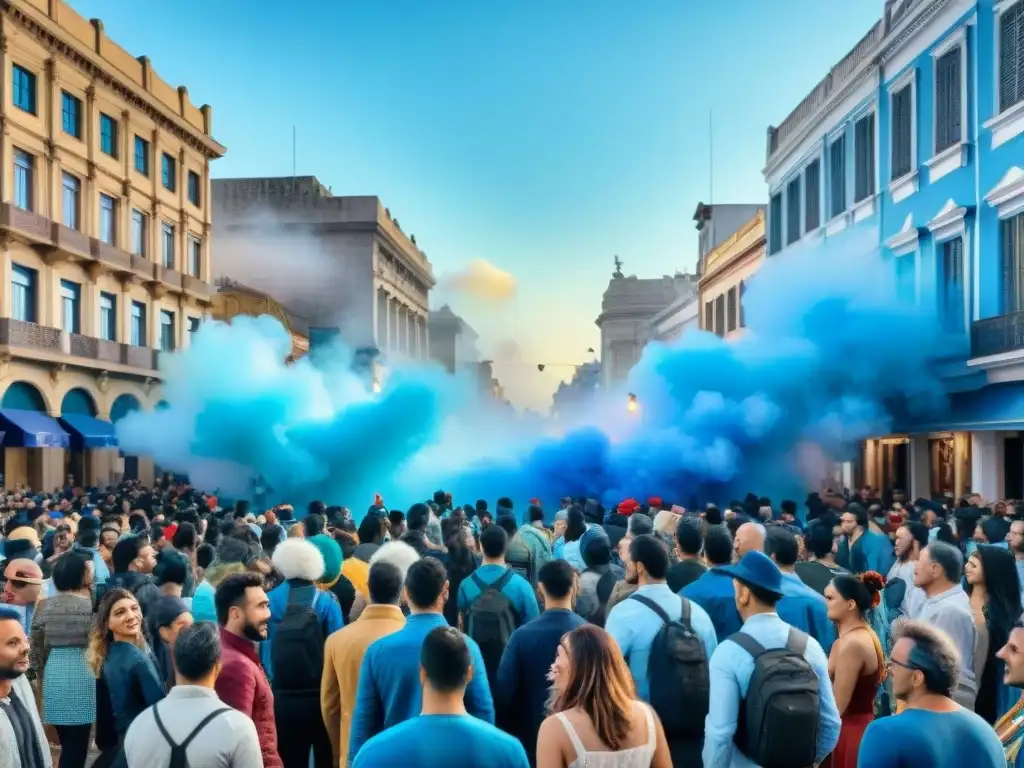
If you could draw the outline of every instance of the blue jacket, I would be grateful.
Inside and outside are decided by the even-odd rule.
[[[714,626],[718,642],[722,642],[731,635],[740,630],[742,623],[735,604],[735,596],[732,577],[710,570],[685,587],[679,594],[700,605],[710,617]]]
[[[437,627],[448,627],[443,614],[423,613],[410,615],[402,629],[371,644],[364,655],[359,675],[356,700],[351,725],[348,764],[352,765],[362,745],[375,735],[420,714],[422,701],[420,677],[420,653],[426,635]],[[474,674],[465,692],[465,705],[469,714],[493,724],[495,717],[493,701],[487,678],[483,657],[476,643],[467,636],[466,641],[472,657]]]
[[[827,604],[824,597],[803,583],[796,574],[783,573],[782,584],[783,598],[776,604],[776,610],[780,618],[787,623],[805,632],[817,640],[827,656],[835,639],[835,627],[827,617]]]
[[[293,587],[312,587],[314,597],[313,608],[322,625],[325,640],[331,634],[344,626],[341,608],[333,593],[314,587],[311,582],[299,579],[292,579],[284,582],[270,592],[268,596],[270,605],[271,617],[268,627],[268,636],[266,641],[261,644],[260,651],[261,660],[269,680],[273,683],[273,671],[271,661],[271,648],[277,626],[284,617],[287,608],[290,592]]]
[[[103,678],[109,691],[111,708],[117,733],[123,737],[133,721],[141,712],[164,698],[164,686],[149,650],[144,651],[129,642],[117,641],[111,644],[102,668]]]

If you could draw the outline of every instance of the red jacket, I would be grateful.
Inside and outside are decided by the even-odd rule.
[[[259,660],[254,643],[227,631],[222,626],[220,633],[222,652],[222,668],[215,685],[216,692],[223,702],[248,716],[256,727],[262,755],[264,768],[283,768],[283,763],[278,753],[276,726],[274,712],[274,699],[271,687]]]

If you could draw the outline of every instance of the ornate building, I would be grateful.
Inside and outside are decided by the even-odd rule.
[[[256,317],[267,314],[277,319],[291,335],[292,342],[291,361],[304,356],[309,352],[309,337],[310,325],[308,320],[286,309],[270,296],[228,278],[219,278],[217,282],[217,293],[214,294],[211,315],[216,320],[229,321],[234,317],[241,315]]]
[[[742,304],[742,300],[747,280],[753,276],[764,261],[766,244],[765,214],[762,208],[735,231],[702,256],[702,272],[699,284],[699,306],[701,310],[701,329],[726,337],[739,333],[745,325]]]
[[[104,484],[128,474],[151,483],[154,469],[148,460],[118,455],[112,422],[135,410],[160,404],[159,354],[184,346],[208,310],[212,293],[208,235],[210,226],[209,163],[226,151],[212,136],[212,108],[193,106],[185,86],[173,87],[158,76],[147,57],[134,57],[105,35],[101,21],[85,19],[60,0],[7,0],[0,14],[3,131],[0,137],[0,265],[0,431],[3,435],[3,485],[9,489],[19,482],[40,490],[63,485],[69,473],[79,482]]]

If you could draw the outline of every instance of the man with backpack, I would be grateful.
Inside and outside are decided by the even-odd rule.
[[[675,766],[685,768],[700,766],[700,747],[709,700],[709,661],[717,646],[715,628],[708,614],[697,604],[672,592],[665,581],[670,564],[667,548],[661,539],[651,534],[642,534],[631,539],[625,580],[638,586],[634,593],[613,607],[609,613],[605,628],[616,641],[628,663],[640,698],[650,703],[662,722]]]
[[[459,584],[458,605],[461,618],[461,628],[479,647],[485,662],[487,678],[493,689],[501,657],[513,631],[540,614],[535,592],[529,582],[506,565],[505,556],[508,540],[507,532],[499,525],[492,525],[481,531],[480,542],[483,555],[481,566]]]
[[[743,623],[741,630],[723,641],[710,661],[711,699],[717,703],[707,716],[703,754],[703,768],[812,768],[832,752],[839,738],[841,722],[828,673],[828,661],[818,641],[782,621],[774,608],[782,598],[782,573],[773,561],[761,551],[749,551],[736,564],[715,569],[733,579],[736,605]]]
[[[333,593],[319,589],[314,582],[321,578],[325,569],[325,560],[319,549],[307,539],[287,539],[275,548],[272,562],[285,581],[268,594],[271,614],[268,639],[263,648],[265,665],[274,691],[275,715],[279,731],[288,735],[279,740],[279,752],[285,768],[308,768],[310,752],[314,754],[316,766],[333,762],[333,750],[321,715],[320,692],[325,655],[324,650],[327,637],[343,626],[341,607]]]
[[[204,621],[182,630],[173,646],[177,684],[162,701],[141,713],[127,730],[124,747],[128,765],[134,768],[246,768],[263,764],[256,727],[250,718],[223,703],[213,688],[221,665],[221,649],[216,625]]]

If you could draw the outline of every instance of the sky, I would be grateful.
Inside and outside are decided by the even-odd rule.
[[[148,55],[158,74],[173,86],[186,85],[193,103],[213,105],[213,134],[229,151],[211,167],[213,177],[292,175],[294,127],[296,174],[314,175],[337,195],[377,195],[426,253],[440,282],[431,299],[432,308],[447,302],[479,332],[481,355],[491,359],[514,405],[546,410],[555,386],[600,347],[595,320],[618,254],[626,274],[655,277],[695,269],[698,241],[691,216],[699,202],[763,203],[768,198],[763,176],[766,128],[778,124],[867,31],[882,12],[883,0],[293,0],[286,4],[266,0],[70,0],[80,15],[103,19],[106,33],[134,55]],[[482,296],[452,289],[454,276],[478,259],[514,276],[516,291]]]

